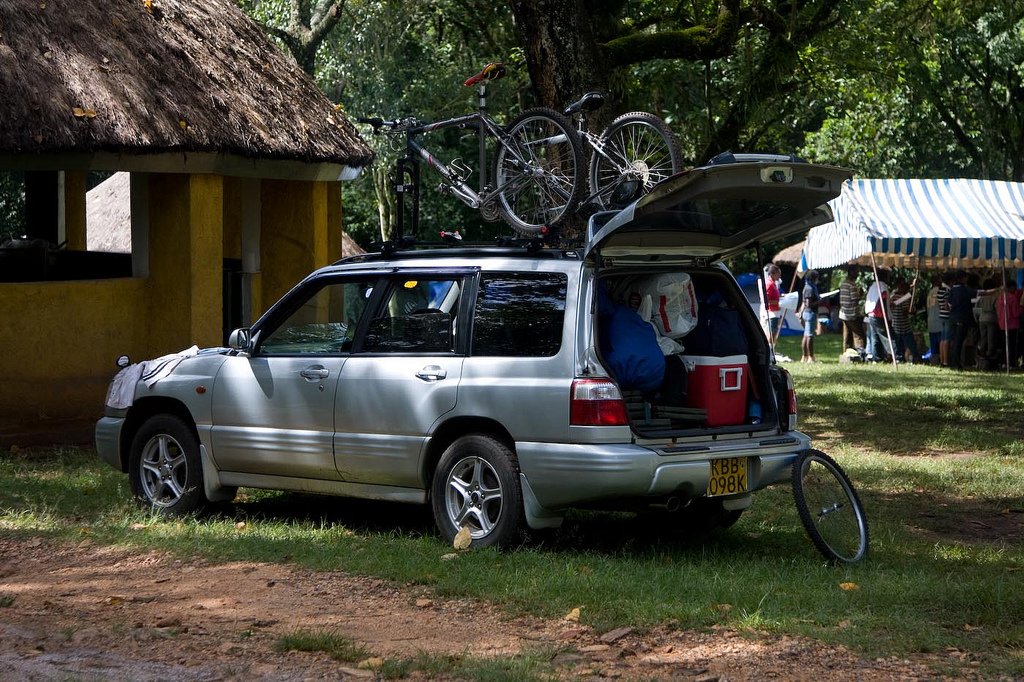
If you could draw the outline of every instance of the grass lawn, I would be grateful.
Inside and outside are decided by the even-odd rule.
[[[880,657],[932,651],[943,655],[950,673],[974,660],[987,675],[1024,676],[1024,485],[1022,429],[1024,376],[974,372],[956,373],[931,367],[838,365],[838,336],[818,337],[816,365],[788,364],[796,381],[802,428],[842,464],[858,488],[870,521],[872,544],[867,562],[853,568],[826,567],[801,528],[788,486],[780,486],[755,495],[754,507],[729,531],[700,543],[657,532],[642,520],[623,514],[574,513],[559,533],[546,534],[513,552],[477,551],[443,562],[450,549],[434,535],[429,509],[334,498],[243,490],[239,501],[202,518],[179,520],[156,519],[130,504],[127,480],[88,452],[72,449],[0,453],[0,532],[50,536],[203,555],[208,558],[284,562],[347,571],[432,586],[441,595],[480,597],[520,612],[556,617],[581,606],[581,620],[601,628],[677,623],[679,628],[702,628],[723,624],[743,630],[806,635]],[[780,352],[799,358],[799,338],[783,338]]]

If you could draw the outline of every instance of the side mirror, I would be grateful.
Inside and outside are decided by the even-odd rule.
[[[115,362],[117,367],[123,369],[127,367],[132,363],[128,355],[119,355]]]
[[[232,331],[229,337],[228,344],[232,349],[245,352],[251,351],[252,339],[250,328],[241,328]]]

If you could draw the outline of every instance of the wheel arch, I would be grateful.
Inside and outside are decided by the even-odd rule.
[[[127,472],[131,446],[136,434],[143,424],[151,417],[158,414],[168,414],[178,417],[184,421],[198,438],[198,433],[194,419],[186,405],[177,399],[159,396],[143,398],[135,401],[128,413],[124,426],[121,431],[119,446],[120,466],[122,472]]]
[[[490,436],[501,442],[515,454],[515,440],[501,422],[489,418],[463,416],[450,419],[441,424],[434,432],[429,442],[423,461],[422,477],[429,495],[434,474],[441,457],[450,445],[460,437],[471,434],[480,434]]]

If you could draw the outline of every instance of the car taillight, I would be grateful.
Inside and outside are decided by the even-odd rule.
[[[790,374],[786,371],[787,391],[788,428],[792,430],[796,428],[797,420],[797,400],[793,382]]]
[[[577,426],[620,426],[628,424],[627,410],[618,387],[615,383],[607,379],[577,379],[572,382],[570,400],[570,424]]]

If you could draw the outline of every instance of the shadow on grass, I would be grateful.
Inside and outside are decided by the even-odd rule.
[[[818,430],[822,436],[840,439],[890,454],[932,454],[993,451],[1008,453],[1017,452],[1024,431],[1019,420],[1024,404],[1021,399],[1024,376],[993,372],[960,372],[928,366],[902,366],[896,371],[889,365],[843,365],[836,362],[839,346],[838,336],[826,336],[825,351],[818,355],[827,359],[814,365],[789,364],[797,390],[801,426],[813,435]]]
[[[741,561],[757,556],[800,554],[815,557],[815,551],[800,527],[781,528],[770,534],[755,533],[751,537],[742,518],[738,527],[721,529],[706,523],[690,525],[684,515],[663,512],[641,513],[569,510],[561,528],[524,532],[519,549],[554,555],[583,554],[640,558],[653,555],[700,556],[712,553],[720,557],[734,555]],[[342,527],[358,535],[412,539],[432,538],[440,541],[429,505],[415,505],[291,493],[270,493],[258,499],[215,506],[204,519],[308,525],[315,527]],[[795,507],[790,504],[791,522],[797,522]]]

